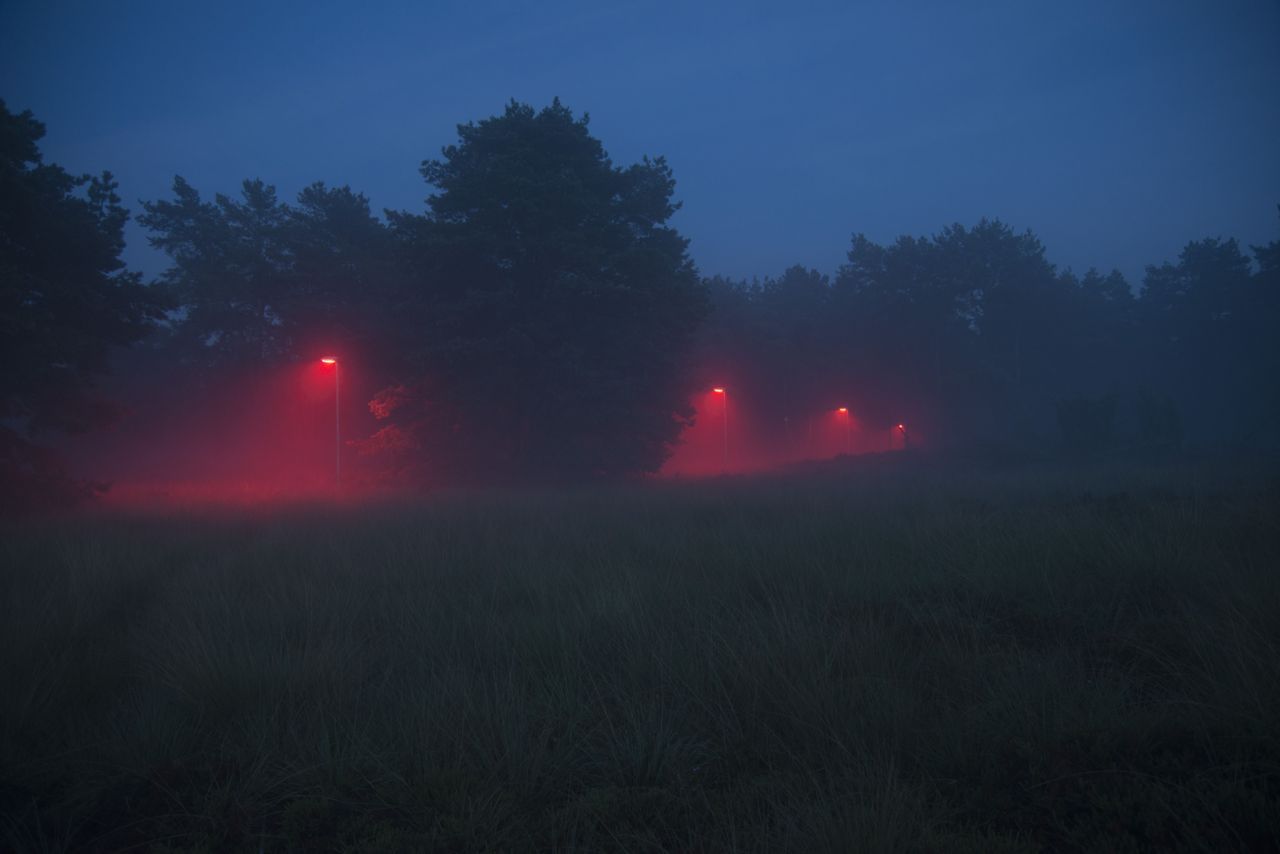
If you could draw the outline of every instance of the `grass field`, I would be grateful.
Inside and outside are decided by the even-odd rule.
[[[4,525],[0,582],[0,847],[20,851],[871,851],[1280,850],[1280,489],[1273,473],[1211,466],[936,471],[928,461],[871,461],[844,469],[783,477],[574,490],[437,495],[416,503],[107,511]]]

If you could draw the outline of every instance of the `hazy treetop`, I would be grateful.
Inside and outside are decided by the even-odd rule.
[[[114,170],[126,201],[162,197],[177,172],[211,191],[234,192],[244,177],[263,177],[289,197],[314,180],[362,188],[375,208],[421,210],[425,193],[416,170],[455,137],[455,124],[497,112],[511,98],[542,105],[555,96],[592,116],[592,128],[621,163],[666,154],[679,181],[676,226],[693,239],[692,255],[704,272],[742,276],[775,274],[796,262],[835,272],[854,230],[880,241],[992,215],[1038,231],[1060,265],[1118,267],[1136,282],[1145,263],[1173,257],[1191,236],[1235,235],[1247,244],[1270,241],[1280,192],[1280,162],[1271,149],[1280,132],[1279,8],[1274,2],[1184,3],[955,3],[671,4],[596,2],[380,4],[375,12],[347,3],[85,4],[74,11],[28,0],[0,7],[0,93],[14,110],[32,109],[50,129],[44,154],[72,171]],[[126,259],[153,274],[163,267],[134,226]]]

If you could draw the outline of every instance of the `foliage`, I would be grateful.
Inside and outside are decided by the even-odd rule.
[[[127,212],[121,207],[115,180],[108,171],[97,177],[71,175],[57,165],[44,163],[38,144],[46,129],[29,111],[14,115],[0,100],[0,362],[4,367],[0,384],[0,445],[0,505],[20,505],[80,491],[45,450],[30,445],[29,438],[52,432],[82,432],[105,424],[113,414],[111,405],[92,396],[93,380],[107,371],[112,350],[143,338],[165,306],[155,291],[144,286],[137,274],[126,271],[120,258]]]
[[[394,259],[387,229],[370,211],[367,198],[346,187],[330,188],[319,182],[302,190],[294,207],[279,201],[274,187],[259,180],[244,180],[240,200],[216,193],[213,203],[203,201],[197,190],[179,176],[173,182],[174,199],[145,202],[140,222],[151,231],[150,242],[174,260],[161,281],[181,306],[167,350],[197,368],[249,369],[300,358],[315,358],[321,349],[350,352],[361,347],[376,362],[377,319],[389,312],[388,296]]]
[[[1189,242],[1176,263],[1149,267],[1137,298],[1120,273],[1055,271],[1034,233],[1017,233],[1001,222],[983,220],[971,228],[955,224],[930,237],[901,237],[886,247],[854,234],[847,262],[829,285],[819,272],[792,266],[778,281],[732,282],[717,277],[706,282],[716,308],[701,337],[700,350],[719,376],[734,376],[740,407],[753,406],[758,417],[824,411],[846,402],[864,423],[880,428],[905,421],[938,444],[959,445],[995,442],[1044,447],[1055,429],[1072,433],[1066,445],[1089,444],[1080,430],[1102,412],[1086,415],[1080,401],[1115,399],[1114,439],[1123,445],[1177,448],[1185,432],[1199,444],[1273,448],[1280,442],[1280,393],[1272,379],[1280,367],[1279,243],[1253,248],[1253,263],[1232,239]],[[1138,423],[1120,421],[1120,412],[1137,411]]]
[[[541,111],[513,101],[501,115],[458,127],[458,141],[421,166],[432,191],[425,212],[373,214],[367,198],[348,187],[309,186],[288,204],[264,180],[245,180],[238,199],[216,193],[210,202],[179,176],[170,199],[145,202],[141,221],[173,263],[157,288],[146,289],[117,266],[123,212],[109,177],[88,181],[39,164],[29,117],[10,117],[11,180],[43,185],[64,207],[44,218],[7,217],[51,229],[40,263],[96,270],[112,284],[35,311],[10,284],[7,348],[20,368],[5,395],[4,413],[27,418],[30,426],[90,424],[108,410],[79,392],[110,343],[132,343],[158,315],[161,291],[177,306],[159,332],[129,357],[135,399],[164,388],[167,403],[188,412],[210,398],[208,385],[337,352],[380,424],[354,441],[371,477],[417,484],[502,479],[623,477],[657,471],[693,417],[694,396],[714,384],[732,385],[735,407],[763,442],[777,445],[814,416],[844,405],[871,431],[909,423],[913,445],[1002,447],[1023,457],[1051,446],[1057,432],[1076,451],[1103,443],[1171,452],[1184,444],[1280,448],[1280,335],[1280,242],[1243,251],[1234,239],[1210,238],[1188,243],[1175,262],[1149,266],[1137,296],[1119,272],[1056,270],[1038,236],[995,220],[950,225],[930,236],[902,236],[883,246],[855,233],[844,264],[832,277],[799,264],[751,282],[697,278],[686,241],[669,223],[676,209],[673,172],[662,157],[616,167],[587,125],[557,100]],[[1080,401],[1116,400],[1106,429]],[[96,216],[98,238],[79,242],[72,230]],[[98,290],[111,298],[101,305],[74,302]],[[81,335],[88,311],[96,335]]]
[[[701,345],[709,361],[726,364],[728,373],[763,412],[798,414],[826,410],[847,402],[863,422],[882,429],[903,421],[955,443],[984,438],[1024,437],[1049,428],[1054,405],[1064,394],[1114,390],[1122,384],[1116,373],[1120,356],[1130,344],[1132,296],[1122,276],[1089,271],[1083,278],[1054,271],[1039,240],[1029,232],[1019,234],[1001,222],[983,220],[970,229],[956,224],[931,237],[902,237],[886,247],[855,234],[846,264],[832,282],[816,271],[792,266],[780,279],[751,284],[709,280],[717,304]]]
[[[176,261],[162,280],[184,309],[177,329],[186,336],[189,348],[208,362],[224,365],[248,362],[261,364],[288,352],[287,326],[279,316],[287,282],[288,251],[282,240],[289,209],[277,201],[275,189],[259,180],[243,182],[241,201],[218,193],[213,203],[202,201],[197,190],[179,176],[173,183],[174,200],[145,203],[141,223],[152,231],[151,244],[169,254]]]
[[[1249,399],[1261,378],[1248,358],[1255,284],[1249,259],[1234,240],[1208,239],[1188,243],[1179,256],[1178,263],[1148,266],[1139,303],[1150,346],[1148,368],[1151,384],[1170,396],[1197,431],[1230,436],[1248,419]]]
[[[404,360],[402,405],[387,414],[395,429],[413,435],[423,464],[438,475],[458,472],[583,477],[656,471],[691,414],[692,371],[689,362],[694,334],[705,313],[705,298],[687,254],[687,241],[665,223],[675,213],[673,173],[662,157],[616,168],[588,128],[557,100],[540,111],[513,101],[501,116],[458,127],[459,142],[423,165],[422,174],[435,189],[426,215],[395,214],[391,223],[406,249],[408,276],[398,307],[397,348]]]
[[[346,186],[334,188],[316,182],[299,193],[296,206],[290,208],[286,229],[292,283],[280,310],[290,323],[293,354],[309,359],[326,350],[340,353],[348,363],[357,363],[370,372],[395,363],[384,334],[395,318],[398,256],[391,232],[371,211],[368,199]]]

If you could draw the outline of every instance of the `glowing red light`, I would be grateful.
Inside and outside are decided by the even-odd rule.
[[[897,425],[897,429],[901,430],[905,430],[905,425],[901,423]]]
[[[325,357],[320,360],[323,364],[331,365],[336,364],[337,361],[336,358],[329,357]]]
[[[839,407],[837,411],[841,413],[843,413],[847,414],[849,408],[845,407]]]
[[[725,392],[725,388],[721,387],[717,387],[713,389],[713,393],[724,394]]]

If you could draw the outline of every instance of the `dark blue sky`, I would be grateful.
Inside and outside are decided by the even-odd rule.
[[[243,177],[262,177],[289,199],[311,180],[353,185],[379,208],[421,210],[427,191],[418,164],[455,138],[455,124],[499,113],[510,97],[541,106],[557,95],[573,110],[590,112],[592,129],[619,165],[656,153],[669,157],[684,207],[675,220],[704,274],[773,275],[795,262],[835,272],[856,230],[882,242],[988,216],[1037,232],[1059,266],[1119,268],[1136,284],[1144,264],[1173,258],[1188,239],[1222,235],[1260,244],[1280,236],[1280,2],[893,2],[809,4],[548,2],[532,3],[8,2],[0,3],[0,94],[13,110],[31,108],[48,127],[45,157],[75,171],[114,170],[128,202],[166,196],[173,174],[182,174],[204,193],[235,191]],[[135,228],[126,258],[150,274],[164,266]]]

